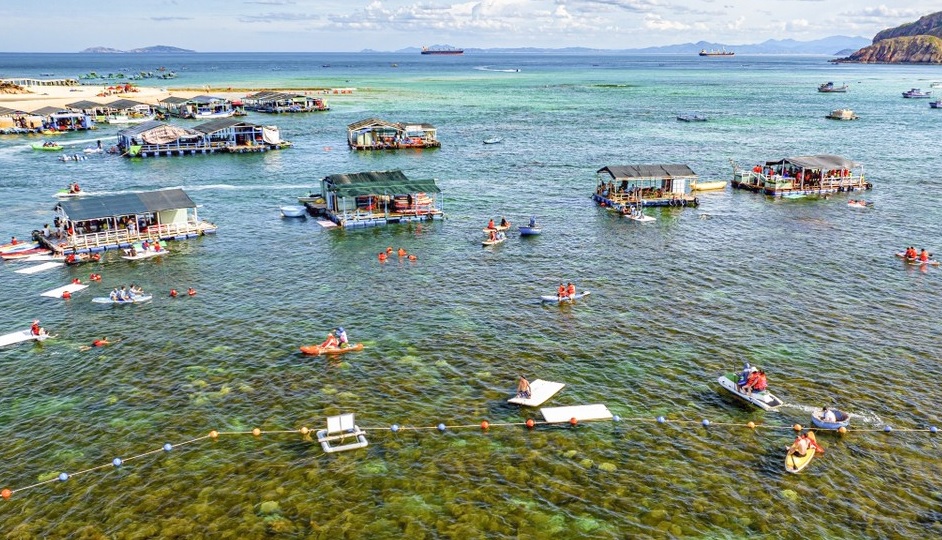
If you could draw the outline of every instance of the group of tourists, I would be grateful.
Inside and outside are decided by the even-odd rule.
[[[328,335],[324,342],[320,344],[320,349],[331,349],[344,348],[349,346],[349,341],[348,336],[343,327],[337,327],[336,329],[328,332]]]
[[[557,294],[557,298],[560,300],[569,299],[573,299],[576,294],[576,288],[572,282],[570,282],[567,284],[560,283]]]
[[[751,395],[753,391],[760,392],[767,389],[767,378],[765,372],[749,364],[749,362],[745,362],[743,369],[737,382],[737,387],[740,392]]]
[[[914,247],[910,246],[905,250],[904,254],[904,258],[910,261],[929,262],[931,255],[924,247],[918,252]]]
[[[145,294],[142,288],[132,283],[129,287],[125,286],[121,286],[119,290],[116,286],[109,295],[110,299],[115,302],[122,302],[133,301],[135,296],[141,296]]]

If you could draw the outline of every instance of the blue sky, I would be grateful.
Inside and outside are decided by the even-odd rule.
[[[95,46],[125,49],[155,45],[170,45],[206,52],[250,51],[331,52],[370,49],[385,51],[440,44],[469,48],[578,46],[608,49],[622,49],[705,41],[734,45],[786,38],[805,41],[836,35],[871,37],[878,31],[942,10],[942,2],[893,1],[890,5],[861,0],[366,0],[153,0],[148,2],[104,0],[4,0],[0,5],[0,20],[5,21],[0,36],[0,52],[75,52]]]

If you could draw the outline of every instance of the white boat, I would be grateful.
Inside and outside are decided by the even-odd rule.
[[[561,298],[557,295],[541,295],[541,301],[547,303],[554,303],[571,302],[574,300],[582,298],[589,295],[591,291],[584,291],[571,296],[566,296]]]
[[[281,206],[280,210],[283,217],[295,218],[300,217],[305,217],[307,212],[306,207],[302,206]]]
[[[125,250],[126,255],[124,255],[120,258],[131,261],[146,259],[162,255],[170,252],[164,248],[161,248],[160,251],[155,251],[151,249],[144,250],[135,248],[135,254],[131,255],[131,250]]]
[[[727,374],[719,377],[718,381],[721,386],[739,398],[747,402],[757,406],[765,410],[769,410],[773,411],[782,406],[784,402],[767,390],[761,391],[755,391],[750,394],[740,391],[737,385],[738,374]]]
[[[639,213],[631,214],[627,215],[628,218],[637,222],[646,223],[651,222],[655,222],[656,218],[646,215],[642,213],[638,212]]]
[[[901,93],[904,98],[931,98],[931,91],[925,92],[918,88],[914,87],[907,91]]]
[[[486,247],[496,245],[502,243],[506,240],[506,234],[502,231],[497,231],[494,238],[489,238],[482,241],[482,245]]]
[[[859,116],[855,114],[853,110],[844,108],[831,111],[828,115],[824,115],[827,119],[842,120],[854,120],[859,119]]]
[[[5,346],[32,340],[41,341],[45,340],[50,335],[46,334],[36,335],[32,334],[30,329],[20,331],[11,333],[0,336],[0,346]]]
[[[502,142],[502,138],[500,137],[493,137],[483,140],[483,144],[496,144]]]
[[[148,294],[143,295],[132,295],[131,300],[113,300],[109,297],[96,297],[92,299],[92,303],[105,304],[128,304],[148,302],[148,301],[152,300],[153,296]]]

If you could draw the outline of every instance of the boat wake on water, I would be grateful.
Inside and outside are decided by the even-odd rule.
[[[504,69],[492,68],[488,66],[478,66],[473,68],[476,70],[483,71],[498,72],[513,73],[520,72],[520,69],[512,68]]]
[[[843,411],[847,412],[850,418],[854,423],[858,422],[870,425],[884,425],[884,423],[878,415],[870,411],[854,412],[838,407]],[[821,406],[813,406],[786,402],[781,406],[779,410],[789,409],[806,413],[808,417],[814,412],[820,410]]]

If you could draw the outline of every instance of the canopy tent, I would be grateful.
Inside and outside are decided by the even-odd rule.
[[[339,197],[349,197],[384,194],[437,193],[442,192],[433,179],[413,180],[409,179],[399,170],[330,175],[324,178],[325,191],[334,194]]]
[[[59,205],[67,218],[72,221],[79,221],[129,215],[140,215],[168,210],[196,208],[196,205],[182,189],[169,189],[150,192],[130,193],[114,195],[77,198],[60,202]]]
[[[826,170],[851,169],[855,167],[859,167],[859,164],[840,156],[832,155],[815,155],[813,156],[803,156],[791,157],[773,161],[768,161],[765,165],[784,165],[789,164],[799,168],[815,170]]]
[[[682,164],[650,164],[644,165],[641,164],[637,165],[607,166],[598,170],[597,175],[606,172],[615,180],[646,178],[664,178],[697,177],[697,175],[689,166]]]

